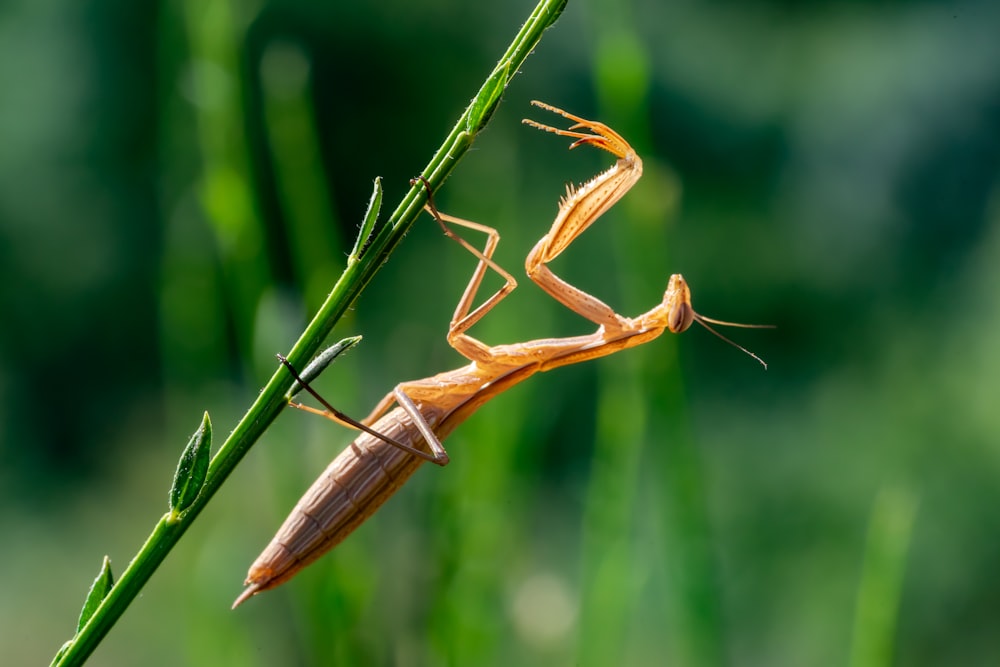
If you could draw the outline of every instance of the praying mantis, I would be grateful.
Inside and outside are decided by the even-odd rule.
[[[533,100],[533,105],[573,121],[567,130],[526,119],[522,122],[538,129],[573,139],[570,149],[589,144],[617,157],[615,164],[578,187],[569,186],[551,228],[528,253],[525,264],[527,275],[555,300],[598,326],[593,334],[489,346],[466,332],[518,286],[514,277],[491,259],[501,237],[495,228],[440,213],[434,203],[430,185],[420,176],[427,193],[425,208],[446,234],[480,260],[455,310],[447,335],[449,345],[470,361],[467,365],[420,380],[400,383],[377,404],[369,416],[358,423],[332,407],[280,356],[281,360],[303,388],[321,403],[323,410],[291,401],[290,405],[363,431],[329,466],[302,497],[270,543],[249,569],[244,589],[233,605],[233,609],[254,595],[280,585],[342,541],[395,493],[425,460],[444,466],[450,461],[442,442],[454,429],[490,399],[539,372],[602,357],[653,340],[666,331],[679,334],[697,322],[767,366],[760,358],[715,331],[710,324],[756,328],[761,326],[726,322],[702,316],[692,309],[690,289],[681,274],[671,275],[661,303],[634,318],[622,316],[602,301],[556,276],[547,266],[633,186],[642,175],[642,161],[625,139],[603,123],[583,119],[551,105]],[[472,307],[488,268],[504,278],[504,285],[478,306]],[[482,252],[452,231],[449,223],[486,234],[487,239]]]

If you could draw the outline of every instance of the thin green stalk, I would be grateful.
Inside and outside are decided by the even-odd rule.
[[[145,543],[85,625],[53,661],[53,665],[66,666],[82,664],[113,626],[197,516],[208,503],[240,461],[286,405],[285,393],[292,384],[291,375],[279,368],[211,461],[204,484],[195,500],[173,521],[167,522],[169,514],[162,517]],[[566,5],[567,0],[541,0],[422,173],[435,191],[445,181],[469,147],[477,133],[486,126],[507,85],[539,41],[543,32],[554,23]],[[425,196],[422,184],[410,189],[389,219],[355,262],[350,262],[324,303],[287,356],[293,365],[300,367],[317,352],[328,334],[393,251],[420,213]]]
[[[914,494],[904,487],[887,485],[877,495],[870,519],[862,573],[856,606],[850,661],[850,667],[883,667],[893,664],[893,650],[905,569],[918,502]]]

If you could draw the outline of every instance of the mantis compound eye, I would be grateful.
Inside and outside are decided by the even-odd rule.
[[[694,320],[695,315],[690,303],[684,302],[673,304],[669,311],[668,320],[668,328],[673,333],[680,333],[688,329]]]

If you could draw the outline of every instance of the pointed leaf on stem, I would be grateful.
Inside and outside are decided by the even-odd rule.
[[[69,649],[73,646],[74,640],[71,639],[65,642],[60,648],[50,664],[50,667],[54,667],[60,663],[63,657]]]
[[[78,622],[77,632],[81,631],[114,585],[114,581],[111,569],[109,556],[105,556],[99,573],[95,579],[85,600]]]
[[[376,177],[374,181],[373,191],[360,229],[353,248],[349,256],[348,261],[349,265],[357,262],[367,247],[370,240],[380,211],[382,199],[382,192],[381,177]]]
[[[194,502],[205,483],[209,464],[212,434],[212,429],[209,415],[206,411],[200,426],[191,437],[179,461],[169,497],[170,507],[167,523],[172,524],[178,521],[181,513]]]
[[[510,79],[510,60],[505,58],[496,68],[481,88],[469,112],[468,119],[466,125],[466,131],[473,135],[489,121],[500,101]]]
[[[318,355],[300,372],[300,376],[306,383],[310,383],[340,355],[350,349],[362,340],[362,335],[346,338],[327,348]],[[293,399],[303,388],[297,380],[286,395],[289,400]]]

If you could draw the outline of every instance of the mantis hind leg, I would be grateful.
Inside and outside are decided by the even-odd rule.
[[[278,355],[279,359],[305,391],[314,397],[324,408],[320,409],[292,401],[289,402],[289,406],[309,413],[318,415],[345,426],[362,431],[391,445],[430,462],[443,466],[450,460],[445,449],[424,416],[414,402],[405,392],[401,384],[378,404],[372,414],[363,421],[357,421],[334,407],[304,380],[284,356]],[[390,407],[393,402],[397,403],[410,417],[418,431],[427,443],[430,453],[421,450],[382,433],[372,428],[372,424]]]

